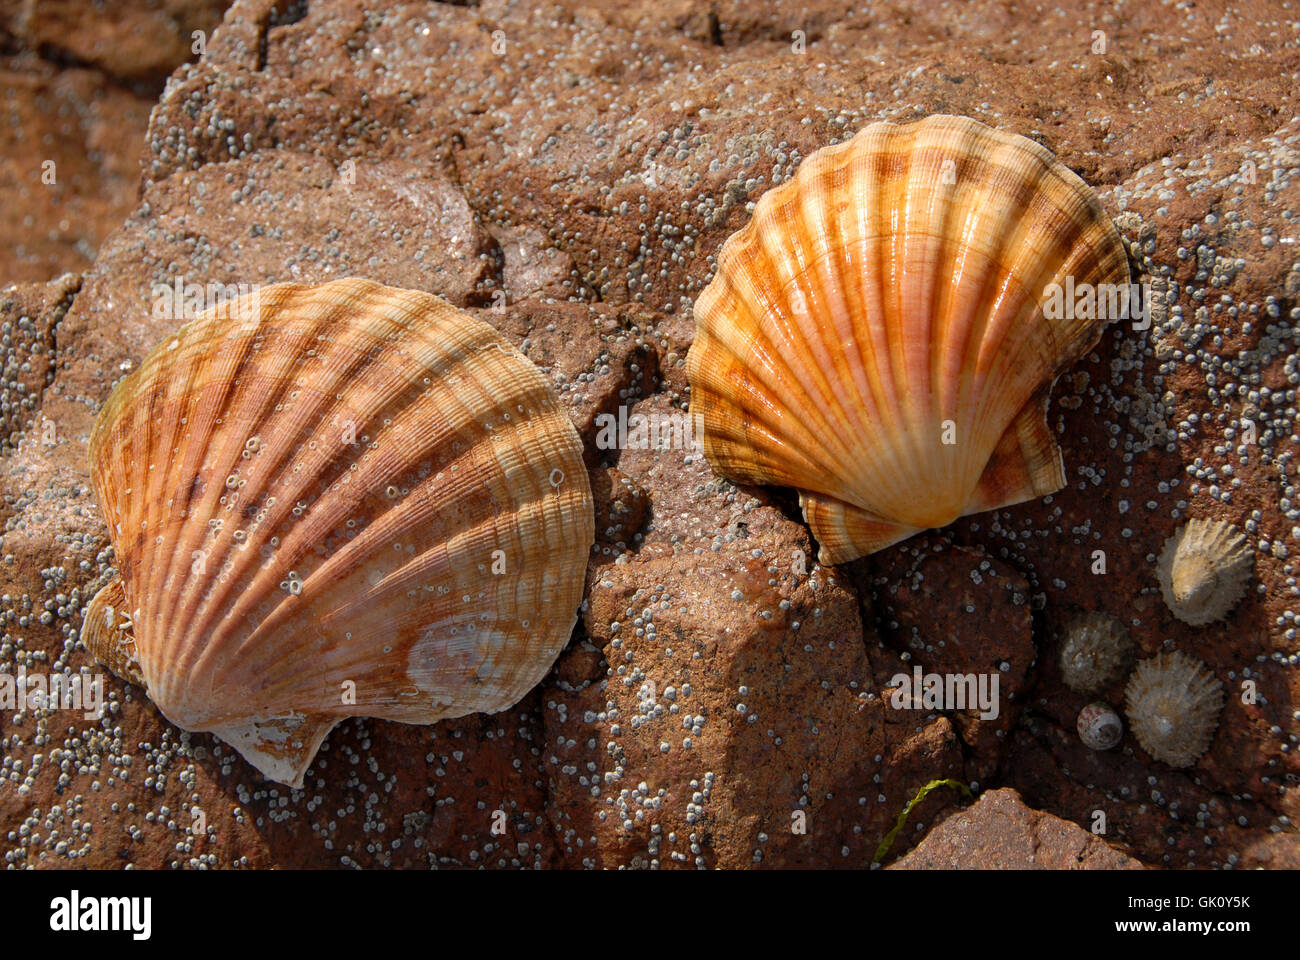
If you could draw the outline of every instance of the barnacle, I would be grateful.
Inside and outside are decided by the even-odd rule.
[[[1125,675],[1133,660],[1133,645],[1127,629],[1118,619],[1101,612],[1088,612],[1073,619],[1064,628],[1059,660],[1062,679],[1069,688],[1084,695],[1094,693]]]

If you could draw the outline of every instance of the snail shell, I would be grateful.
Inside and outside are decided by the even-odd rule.
[[[1076,727],[1081,741],[1090,749],[1098,751],[1110,750],[1120,742],[1123,734],[1123,723],[1114,709],[1104,702],[1097,701],[1089,704],[1082,709],[1077,718]]]
[[[1244,534],[1228,522],[1193,518],[1166,541],[1157,563],[1157,575],[1166,604],[1178,618],[1191,625],[1204,625],[1224,618],[1242,598],[1252,577],[1253,555]]]
[[[687,361],[692,413],[703,418],[703,450],[716,471],[737,482],[795,487],[825,564],[845,562],[957,517],[1045,495],[1065,485],[1062,458],[1044,414],[1055,377],[1097,343],[1107,319],[1045,316],[1042,304],[1048,284],[1128,284],[1129,272],[1123,244],[1092,190],[1040,145],[963,117],[933,116],[910,125],[871,124],[847,142],[821,149],[804,161],[794,178],[761,196],[750,222],[722,246],[715,277],[695,301],[696,336]]]
[[[94,597],[82,633],[96,657],[145,689],[165,716],[180,727],[217,734],[269,778],[298,787],[322,740],[341,718],[361,715],[418,724],[510,707],[541,679],[571,635],[594,535],[593,507],[578,436],[541,372],[492,329],[432,295],[350,278],[318,286],[276,285],[215,308],[171,336],[114,390],[94,425],[89,456],[93,483],[110,532],[120,575]]]

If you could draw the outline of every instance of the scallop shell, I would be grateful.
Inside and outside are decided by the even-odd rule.
[[[164,342],[113,392],[98,418],[90,440],[90,469],[121,571],[91,602],[82,636],[101,662],[142,686],[168,719],[183,729],[216,733],[269,778],[299,787],[324,736],[343,718],[360,715],[418,724],[511,707],[543,677],[571,635],[594,535],[594,512],[579,438],[542,373],[490,327],[431,295],[349,278],[319,286],[278,285],[215,308]]]
[[[1092,190],[1040,145],[962,117],[936,116],[909,125],[871,124],[847,142],[819,150],[804,162],[792,180],[765,193],[748,224],[722,246],[715,277],[695,302],[696,337],[687,359],[693,413],[702,416],[704,452],[717,471],[736,482],[795,487],[826,564],[848,561],[958,517],[1046,495],[1065,484],[1062,457],[1045,419],[1046,402],[1056,377],[1096,343],[1108,319],[1047,319],[1042,305],[1048,284],[1128,284],[1125,249]]]
[[[1155,759],[1176,767],[1191,766],[1205,753],[1216,731],[1224,700],[1223,685],[1201,662],[1180,652],[1159,653],[1153,658],[1139,662],[1125,689],[1125,709],[1132,731],[1144,749]]]
[[[1123,724],[1117,713],[1106,703],[1098,701],[1089,704],[1082,709],[1077,717],[1076,728],[1082,742],[1091,750],[1100,751],[1110,750],[1121,741],[1123,733]]]
[[[1157,563],[1157,575],[1166,604],[1178,618],[1189,624],[1199,626],[1224,618],[1242,598],[1251,579],[1253,568],[1253,554],[1244,534],[1228,522],[1194,518],[1166,541]]]

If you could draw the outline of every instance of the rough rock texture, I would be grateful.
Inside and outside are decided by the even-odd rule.
[[[952,814],[935,825],[914,850],[891,865],[891,869],[1142,869],[1143,865],[1075,824],[1026,807],[1014,789],[1002,788],[986,792],[968,809]]]
[[[80,277],[68,274],[48,284],[19,284],[0,290],[0,332],[9,348],[5,354],[5,365],[0,386],[0,449],[6,449],[17,443],[23,430],[31,426],[35,411],[39,408],[44,390],[54,377],[55,332],[80,286]]]
[[[220,20],[228,0],[8,0],[0,5],[0,113],[7,121],[0,125],[0,283],[46,281],[66,271],[83,271],[93,262],[98,245],[122,220],[137,201],[139,155],[150,112],[168,73],[195,55],[195,30],[207,36]]]
[[[146,90],[160,84],[178,65],[192,58],[205,44],[206,36],[219,21],[231,0],[38,0],[17,0],[0,9],[0,27],[32,50],[55,62],[73,62],[96,68],[112,81],[137,84]]]
[[[954,778],[978,791],[1012,786],[1038,814],[998,791],[940,830],[1007,863],[1123,860],[1168,867],[1287,866],[1297,862],[1297,505],[1295,476],[1300,183],[1296,18],[1270,3],[1116,9],[1102,2],[1046,14],[983,0],[909,7],[646,0],[549,4],[241,0],[230,8],[201,60],[174,73],[152,114],[140,159],[139,201],[81,278],[5,292],[3,531],[1,672],[95,669],[76,639],[82,608],[113,564],[85,471],[85,437],[112,384],[180,321],[157,295],[164,286],[363,276],[442,294],[503,331],[549,374],[583,436],[597,500],[597,532],[580,626],[549,677],[513,710],[420,728],[356,719],[337,728],[301,792],[264,782],[220,741],[171,728],[137,689],[111,678],[105,719],[44,707],[0,712],[0,846],[12,866],[867,866],[900,811],[930,780]],[[1069,486],[1051,498],[969,518],[839,569],[823,569],[788,491],[735,488],[687,446],[602,443],[606,415],[683,416],[692,300],[711,276],[717,250],[766,188],[791,176],[803,157],[872,121],[960,113],[1036,138],[1097,187],[1153,293],[1150,329],[1119,323],[1057,386],[1048,415],[1064,449]],[[1209,753],[1183,772],[1153,761],[1128,737],[1106,754],[1084,749],[1073,728],[1084,699],[1062,685],[1055,661],[1061,626],[1089,608],[1124,618],[1142,658],[1164,647],[1190,650],[1224,681],[1229,697]],[[1256,550],[1254,588],[1225,622],[1193,629],[1166,610],[1151,567],[1163,541],[1188,516],[1224,517],[1247,531]],[[892,678],[917,666],[927,672],[999,674],[1000,715],[893,706]],[[915,807],[887,857],[904,857],[939,817],[962,803],[938,789]],[[942,863],[929,844],[906,862]],[[30,207],[40,236],[55,215]],[[1104,843],[1089,832],[1104,814]]]
[[[1015,727],[1023,707],[1029,673],[1036,656],[1030,607],[1031,592],[1027,581],[1014,570],[975,547],[950,547],[941,539],[923,536],[896,550],[882,552],[866,590],[874,597],[880,646],[899,651],[901,661],[890,667],[891,674],[912,675],[917,665],[926,673],[997,678],[997,692],[988,702],[997,708],[995,717],[981,702],[968,700],[968,706],[951,714],[963,742],[971,748],[967,773],[982,782],[1000,766],[1008,732]],[[914,701],[924,697],[914,686],[908,690]],[[889,687],[892,677],[877,676],[877,681]]]

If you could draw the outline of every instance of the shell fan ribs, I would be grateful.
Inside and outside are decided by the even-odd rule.
[[[1124,246],[1092,190],[1040,145],[962,117],[935,116],[908,125],[872,124],[844,143],[819,150],[803,162],[794,178],[761,196],[750,222],[722,246],[715,276],[695,302],[696,334],[687,362],[693,413],[702,416],[704,453],[718,472],[737,482],[795,487],[825,563],[845,562],[961,516],[1045,495],[1064,486],[1063,458],[1046,422],[1045,408],[1054,379],[1095,345],[1108,319],[1067,309],[1044,315],[1044,291],[1052,284],[1098,290],[1117,284],[1128,294],[1129,271]]]
[[[339,719],[359,715],[418,724],[511,707],[543,677],[569,638],[579,604],[595,526],[579,437],[542,373],[490,327],[429,294],[349,278],[317,286],[278,284],[212,309],[163,342],[114,391],[99,416],[89,444],[93,483],[110,532],[120,576],[94,597],[82,633],[98,659],[145,688],[167,718],[184,729],[216,733],[270,778],[298,787],[321,742]]]

